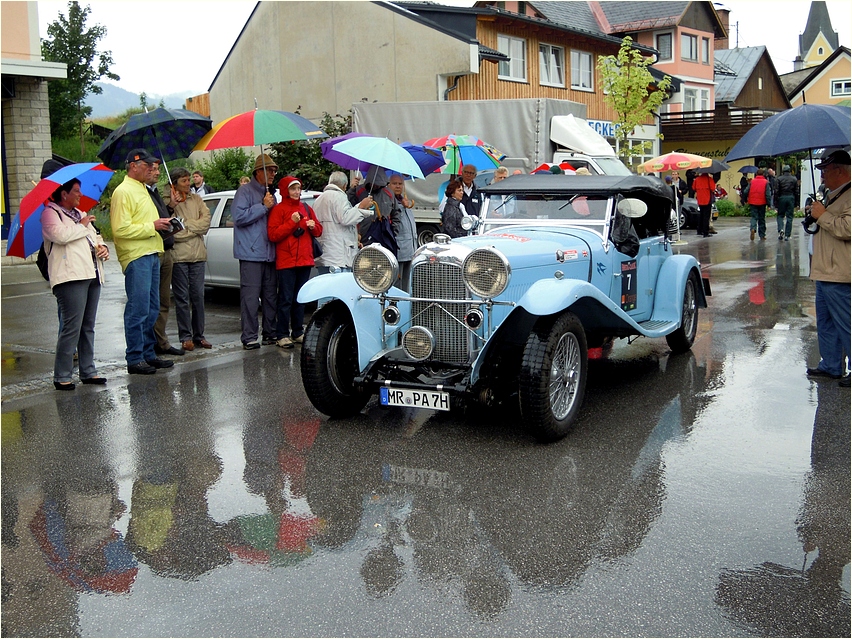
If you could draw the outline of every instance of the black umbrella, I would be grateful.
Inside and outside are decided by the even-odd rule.
[[[696,169],[696,174],[711,174],[720,173],[726,171],[730,169],[729,165],[723,162],[713,159],[710,167]]]
[[[740,168],[739,167],[738,172],[745,174],[751,173],[755,173],[758,171],[758,167],[754,165],[746,165]]]
[[[152,111],[131,116],[128,121],[109,135],[100,148],[97,155],[108,167],[115,169],[124,168],[126,158],[129,152],[137,148],[145,148],[165,161],[189,156],[197,142],[213,127],[211,119],[189,110],[158,108]]]

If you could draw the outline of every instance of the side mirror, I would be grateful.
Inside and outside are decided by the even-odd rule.
[[[632,198],[625,198],[618,202],[617,207],[618,212],[625,217],[630,218],[639,218],[644,216],[647,212],[648,208],[646,203],[638,199]]]

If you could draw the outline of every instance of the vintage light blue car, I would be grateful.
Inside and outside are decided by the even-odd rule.
[[[333,273],[312,279],[300,290],[300,302],[332,298],[317,309],[307,327],[301,357],[302,380],[309,399],[320,412],[337,418],[360,413],[370,398],[377,394],[382,405],[448,410],[459,401],[518,406],[524,424],[541,441],[555,441],[567,435],[583,403],[589,349],[601,349],[614,339],[635,336],[665,338],[674,353],[690,350],[696,335],[699,307],[705,307],[710,288],[693,256],[673,254],[669,234],[673,216],[670,192],[661,182],[638,176],[565,176],[545,174],[513,176],[486,188],[480,216],[463,219],[470,236],[456,239],[441,234],[418,250],[412,263],[411,295],[396,287],[399,265],[390,250],[369,244],[357,253],[352,273]]]

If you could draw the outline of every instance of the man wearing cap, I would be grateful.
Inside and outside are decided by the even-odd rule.
[[[276,322],[277,290],[276,256],[275,245],[268,240],[267,230],[268,214],[275,204],[275,197],[269,192],[278,168],[269,155],[263,154],[257,157],[253,171],[253,179],[239,188],[235,195],[232,207],[234,227],[233,240],[233,252],[240,265],[241,341],[245,350],[259,349],[258,336],[258,300],[261,300],[263,317],[262,342],[265,346],[277,343]]]
[[[124,323],[128,372],[132,374],[154,374],[158,368],[172,367],[174,362],[156,358],[154,324],[159,313],[160,256],[163,252],[163,240],[159,232],[171,230],[169,218],[161,218],[146,186],[155,165],[160,161],[142,148],[131,151],[126,160],[127,175],[113,193],[110,205],[110,218],[117,255],[125,277],[126,302],[124,314]]]
[[[791,235],[795,204],[798,185],[798,180],[791,173],[791,166],[786,164],[782,168],[782,175],[777,178],[777,195],[776,199],[777,211],[777,220],[778,240],[789,240]]]
[[[810,214],[816,221],[818,231],[813,236],[813,249],[810,278],[815,281],[816,289],[815,303],[820,359],[817,368],[807,368],[807,374],[812,377],[840,379],[840,385],[848,388],[850,384],[845,357],[852,353],[852,338],[850,334],[850,316],[852,309],[850,298],[850,283],[852,279],[852,253],[850,249],[850,156],[847,151],[826,149],[816,167],[821,170],[823,179],[829,190],[827,198],[822,202],[814,202],[810,207]]]

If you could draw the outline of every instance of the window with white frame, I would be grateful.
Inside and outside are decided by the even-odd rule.
[[[684,102],[683,111],[706,111],[710,109],[709,96],[709,89],[689,88],[684,88]]]
[[[656,47],[659,52],[659,62],[671,61],[673,58],[673,36],[671,32],[667,33],[656,34]]]
[[[852,93],[852,81],[849,79],[831,80],[831,97],[837,97],[850,96]]]
[[[546,44],[539,44],[540,62],[540,83],[544,85],[563,87],[565,86],[564,70],[564,48]]]
[[[684,33],[681,36],[681,59],[685,61],[698,62],[698,40],[697,36]]]
[[[710,42],[709,38],[702,38],[701,58],[702,64],[710,64]]]
[[[583,51],[571,50],[571,88],[591,91],[594,89],[593,82],[593,66],[592,62],[593,58],[592,54]]]
[[[526,41],[523,39],[498,34],[498,50],[509,57],[510,61],[500,61],[498,65],[498,79],[520,81],[526,81],[527,77],[526,68]]]

